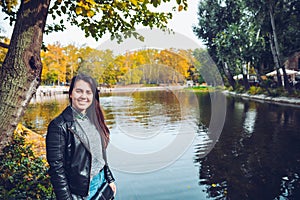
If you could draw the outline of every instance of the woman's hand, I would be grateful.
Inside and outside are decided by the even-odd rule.
[[[113,182],[111,183],[109,183],[109,185],[112,189],[114,193],[114,197],[116,194],[117,189],[115,183]]]

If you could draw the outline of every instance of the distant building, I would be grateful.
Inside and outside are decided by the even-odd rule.
[[[295,53],[287,59],[284,63],[285,68],[288,69],[299,71],[300,71],[300,52],[297,52]]]

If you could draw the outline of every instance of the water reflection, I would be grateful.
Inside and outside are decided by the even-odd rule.
[[[46,96],[43,100],[40,96],[38,99],[33,98],[31,102],[26,110],[24,115],[21,121],[23,125],[24,125],[39,134],[44,135],[46,134],[47,127],[50,121],[60,113],[68,104],[68,96],[66,95],[54,95],[50,97]]]
[[[213,141],[215,137],[209,134],[209,128],[214,110],[222,109],[221,104],[212,106],[214,100],[218,101],[218,95],[197,94],[197,101],[187,93],[158,91],[152,92],[134,92],[130,93],[110,94],[101,95],[100,101],[106,116],[107,122],[112,132],[112,140],[121,148],[127,148],[127,151],[143,153],[163,148],[165,144],[159,143],[165,139],[157,141],[151,140],[157,137],[160,132],[159,137],[165,137],[171,142],[176,135],[178,128],[185,124],[184,130],[194,131],[195,137],[193,143],[175,162],[160,170],[154,172],[141,174],[132,174],[115,171],[119,188],[117,199],[249,199],[300,199],[300,137],[299,133],[300,127],[300,108],[245,101],[228,97],[226,105],[226,121],[221,135],[214,146]],[[67,94],[65,97],[42,103],[31,104],[25,114],[23,121],[25,125],[40,133],[44,134],[49,121],[59,114],[68,104]],[[131,163],[131,159],[123,158],[118,158],[118,165]],[[152,160],[147,160],[139,163],[139,167],[150,166]],[[137,139],[138,142],[130,143],[131,139]],[[207,154],[207,148],[215,147]],[[145,141],[151,141],[147,145]],[[157,158],[163,155],[157,154]],[[126,133],[121,137],[121,133]]]
[[[118,127],[125,134],[132,137],[143,139],[151,138],[159,134],[166,125],[174,125],[174,122],[181,120],[180,104],[178,100],[175,95],[171,92],[165,91],[159,91],[153,92],[133,92],[129,94],[115,94],[109,97],[109,99],[102,99],[102,102],[110,102],[110,104],[106,103],[103,104],[103,109],[110,108],[109,116],[113,115],[113,118],[108,118],[110,126],[113,128],[116,123]],[[170,127],[170,129],[176,129],[176,124],[175,127]]]
[[[226,121],[222,134],[214,148],[206,157],[194,159],[200,164],[199,175],[199,184],[207,186],[206,192],[211,198],[217,199],[299,199],[300,195],[300,182],[299,178],[300,170],[300,150],[299,146],[300,138],[299,132],[300,124],[300,109],[275,105],[250,102],[233,99],[229,99],[228,104]]]
[[[171,164],[183,154],[191,145],[196,135],[197,127],[196,122],[199,111],[197,98],[193,93],[179,90],[167,90],[160,91],[149,91],[145,92],[139,91],[134,91],[130,93],[114,94],[101,102],[107,102],[102,104],[104,108],[109,107],[112,112],[108,114],[114,116],[114,122],[110,121],[111,139],[111,145],[109,146],[108,153],[110,156],[110,164],[118,170],[126,172],[137,173],[142,173],[157,170]]]

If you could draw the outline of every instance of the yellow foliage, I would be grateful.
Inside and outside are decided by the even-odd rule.
[[[95,14],[95,12],[91,10],[87,12],[87,16],[89,17],[93,17]]]
[[[8,50],[7,48],[1,48],[0,46],[0,64],[3,62],[5,57]],[[10,41],[8,38],[4,38],[0,40],[2,42],[9,45]]]
[[[93,11],[93,15],[90,14],[92,13],[89,13],[90,10],[91,12],[94,7],[95,9],[96,4],[94,0],[81,0],[81,1],[77,3],[76,12],[77,16],[78,15],[83,13],[83,11],[87,11],[84,13],[86,13],[88,17],[89,17],[93,16],[94,14],[94,13]]]
[[[86,2],[92,6],[95,6],[96,2],[93,0],[86,0]]]
[[[179,5],[178,10],[179,12],[183,10],[184,9],[183,5]]]
[[[130,1],[133,5],[137,6],[137,0],[130,0]]]
[[[32,149],[35,155],[38,156],[45,156],[46,154],[46,147],[45,138],[38,134],[32,131],[21,124],[19,123],[17,126],[16,131],[15,129],[15,134],[22,134],[26,133],[25,141],[25,145],[26,144],[32,145]]]
[[[80,7],[76,7],[76,14],[79,15],[82,13],[82,8]]]
[[[42,80],[45,81],[51,75],[52,75],[53,80],[50,81],[57,82],[66,82],[67,75],[68,70],[69,67],[74,65],[74,62],[77,62],[77,56],[75,59],[74,56],[69,53],[65,53],[70,50],[66,47],[62,47],[60,43],[56,43],[52,45],[47,45],[48,52],[47,50],[46,52],[42,51],[41,54],[42,62],[43,66],[42,75]],[[72,53],[74,54],[76,53],[76,48]],[[51,83],[46,83],[49,84]]]

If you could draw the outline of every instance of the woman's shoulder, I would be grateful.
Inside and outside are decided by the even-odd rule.
[[[68,107],[67,107],[57,116],[50,122],[49,126],[52,125],[54,125],[59,126],[68,122],[70,122],[74,121],[71,108],[70,107],[69,105]]]

